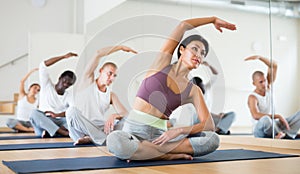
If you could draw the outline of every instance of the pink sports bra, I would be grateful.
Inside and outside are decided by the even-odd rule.
[[[172,91],[167,85],[167,81],[168,73],[173,65],[169,65],[160,71],[151,76],[144,79],[137,93],[137,97],[139,97],[147,102],[156,108],[167,116],[171,116],[170,115],[178,106],[182,105],[182,101],[185,101],[189,95],[193,84],[189,82],[185,90],[181,93],[177,94]]]

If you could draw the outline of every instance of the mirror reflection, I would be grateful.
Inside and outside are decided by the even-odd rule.
[[[109,17],[113,16],[113,22],[118,20],[118,11],[127,11],[134,6],[138,6],[142,10],[128,15],[129,17],[138,14],[155,14],[169,16],[175,16],[179,19],[184,19],[190,17],[207,16],[212,15],[221,16],[234,22],[238,28],[238,32],[234,33],[223,33],[219,35],[205,27],[198,30],[200,34],[208,38],[212,52],[216,54],[215,58],[208,58],[207,63],[218,70],[218,74],[214,85],[211,85],[211,103],[211,113],[221,116],[225,113],[234,112],[235,116],[234,122],[227,125],[232,128],[232,133],[252,135],[255,122],[248,105],[248,97],[255,89],[252,81],[252,74],[257,70],[261,70],[267,77],[268,71],[268,66],[259,60],[255,61],[245,61],[246,58],[252,56],[261,56],[272,62],[273,57],[279,63],[281,57],[292,57],[294,63],[290,62],[294,67],[298,65],[297,58],[296,37],[298,29],[297,23],[298,19],[297,14],[291,17],[282,12],[282,8],[288,8],[297,6],[297,3],[289,3],[262,1],[246,1],[243,3],[235,1],[178,1],[164,1],[164,3],[160,3],[156,1],[144,2],[130,1],[99,19],[91,22],[86,29],[92,33],[97,32],[94,28],[97,22],[98,28],[103,28],[105,24],[100,25],[98,24],[105,21],[105,17]],[[286,62],[279,65],[277,76],[274,88],[274,109],[284,117],[288,117],[297,111],[299,100],[293,93],[298,93],[295,89],[289,94],[293,100],[285,106],[278,101],[284,100],[283,95],[278,93],[278,91],[283,91],[285,81],[281,77],[290,66]],[[201,76],[204,82],[208,84],[215,81],[211,78],[212,73],[208,66],[201,65],[201,67],[191,73],[190,79],[194,76]],[[285,38],[279,36],[283,33],[286,33],[286,26],[291,26],[289,34],[292,42],[286,41],[284,50],[293,50],[292,56],[290,51],[286,52],[280,50],[274,40]],[[136,46],[142,50],[158,50],[157,44],[162,44],[161,40],[157,39],[152,39],[141,41],[142,45]],[[294,78],[288,82],[295,83],[299,83],[296,74],[297,68],[296,67],[289,77]],[[225,40],[232,44],[225,44],[220,42],[220,38]],[[167,12],[164,11],[165,8],[175,9]],[[183,123],[182,119],[180,116],[178,123]],[[137,88],[141,82],[135,82]],[[273,29],[276,22],[280,24]],[[112,87],[118,89],[118,85]],[[268,135],[268,137],[273,137],[273,135]],[[131,100],[126,98],[124,100]]]

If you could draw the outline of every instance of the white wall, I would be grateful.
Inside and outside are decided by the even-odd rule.
[[[26,57],[24,58],[19,60],[14,62],[15,63],[6,66],[2,68],[0,68],[0,76],[1,80],[0,89],[0,100],[3,101],[13,101],[14,98],[13,97],[14,93],[18,93],[19,91],[19,87],[20,81],[23,77],[28,71],[28,67],[27,65],[28,61],[28,57]],[[29,89],[26,87],[29,87],[29,83],[27,81],[25,85],[26,86],[25,89]]]
[[[205,36],[209,42],[218,59],[216,64],[220,63],[223,72],[226,88],[221,84],[216,86],[214,100],[216,102],[213,111],[217,112],[233,110],[237,113],[237,120],[235,125],[240,126],[251,125],[251,117],[247,107],[247,98],[250,92],[254,89],[251,82],[251,75],[254,70],[259,69],[266,71],[266,67],[260,62],[245,62],[244,58],[249,55],[258,54],[271,58],[270,49],[269,15],[264,14],[260,14],[233,10],[219,9],[189,5],[185,6],[173,4],[158,3],[152,2],[126,1],[100,17],[89,23],[86,28],[86,35],[90,39],[90,43],[95,42],[93,39],[106,32],[106,37],[114,39],[118,38],[120,33],[133,32],[125,29],[131,25],[133,31],[135,27],[144,29],[144,34],[148,34],[164,27],[158,26],[149,26],[144,23],[128,23],[131,18],[143,15],[160,15],[174,19],[180,20],[193,17],[210,16],[218,16],[236,24],[238,29],[236,32],[224,31],[222,34],[215,30],[212,25],[202,27],[197,29],[201,35]],[[287,116],[299,109],[298,105],[300,93],[296,88],[300,80],[298,76],[299,72],[297,68],[299,58],[298,47],[298,37],[299,28],[297,19],[290,19],[277,17],[273,17],[272,43],[273,57],[279,63],[278,78],[275,84],[276,112],[280,113]],[[128,38],[130,45],[138,50],[143,51],[158,50],[161,44],[163,39],[158,39],[154,36],[149,36],[138,39]],[[118,84],[126,84],[119,77],[115,83],[114,90]],[[275,39],[282,35],[286,36],[287,41],[280,41]],[[123,22],[123,28],[117,29],[114,27]],[[115,90],[116,93],[122,95],[127,88],[120,91]],[[253,49],[253,43],[258,43],[259,49]],[[121,67],[120,72],[126,73],[126,67]],[[120,43],[126,44],[122,34]],[[168,29],[172,29],[173,23],[169,24],[171,25],[166,24]],[[104,39],[103,45],[112,43]],[[125,81],[131,81],[133,77],[127,77]],[[137,68],[142,65],[137,63]],[[221,92],[225,89],[225,94]],[[225,105],[221,102],[225,100]],[[148,63],[147,59],[144,63]],[[132,99],[124,99],[130,101]]]
[[[109,0],[109,4],[107,0],[85,0],[84,3],[84,18],[85,24],[89,23],[90,22],[96,18],[106,13],[113,8],[126,1],[124,0]]]
[[[300,100],[299,81],[300,83],[299,73],[300,49],[299,45],[300,35],[299,36],[300,27],[297,26],[300,20],[281,18],[272,18],[272,42],[273,46],[272,49],[273,57],[278,63],[278,75],[276,80],[274,84],[275,102],[275,111],[283,114],[283,116],[289,116],[300,110],[300,108],[298,104]]]
[[[1,29],[0,36],[1,40],[0,45],[0,65],[1,65],[26,53],[28,53],[28,37],[29,33],[42,31],[43,32],[59,32],[68,33],[73,32],[73,0],[48,0],[43,8],[32,6],[31,0],[0,0],[0,13]],[[10,85],[8,89],[6,85],[0,85],[0,100],[12,100],[12,94],[17,92],[19,80],[28,70],[27,63],[17,64],[0,69],[0,80],[6,82]],[[10,76],[7,75],[7,71],[3,69],[9,68],[15,73]],[[28,60],[25,56],[24,61]],[[12,77],[17,76],[16,79]]]
[[[46,33],[33,33],[30,35],[29,54],[29,60],[28,65],[30,70],[31,69],[39,66],[39,63],[52,57],[60,56],[65,54],[69,52],[77,53],[79,56],[81,53],[81,51],[84,45],[84,36],[79,34],[57,33]],[[63,60],[55,64],[49,68],[50,77],[54,83],[56,83],[60,74],[66,70],[72,70],[74,73],[77,65],[78,57],[71,57],[73,58]],[[30,80],[38,81],[38,72],[30,77]]]

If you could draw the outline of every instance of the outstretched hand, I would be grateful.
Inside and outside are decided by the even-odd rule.
[[[129,47],[125,46],[122,46],[122,50],[126,52],[133,52],[131,53],[137,54],[138,52]]]
[[[259,59],[260,56],[256,55],[254,55],[249,57],[248,57],[243,60],[247,61],[251,60],[255,60]]]
[[[235,25],[230,23],[218,18],[216,18],[213,24],[214,24],[215,28],[221,32],[223,32],[222,28],[225,28],[231,30],[236,30],[236,26]]]
[[[75,56],[79,56],[75,53],[70,52],[66,54],[62,57],[66,58],[69,58]]]

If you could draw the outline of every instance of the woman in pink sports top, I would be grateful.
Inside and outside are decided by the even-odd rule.
[[[219,140],[218,135],[214,133],[214,124],[211,116],[207,108],[200,88],[190,83],[187,77],[190,71],[197,68],[203,61],[208,52],[208,42],[199,35],[193,35],[186,38],[179,44],[185,32],[197,27],[208,24],[212,24],[218,30],[222,33],[222,27],[231,30],[237,29],[234,25],[216,17],[207,17],[205,18],[197,18],[185,20],[179,23],[173,32],[160,49],[160,54],[148,71],[144,80],[141,85],[136,97],[132,110],[129,114],[122,131],[113,131],[107,138],[107,146],[110,152],[121,159],[134,160],[162,160],[185,159],[191,159],[195,156],[201,156],[215,151],[219,145]],[[166,125],[166,121],[171,112],[179,106],[187,103],[192,103],[196,109],[200,122],[192,126],[168,129]],[[178,44],[179,46],[177,53],[178,57],[178,62],[171,65],[172,56]]]

